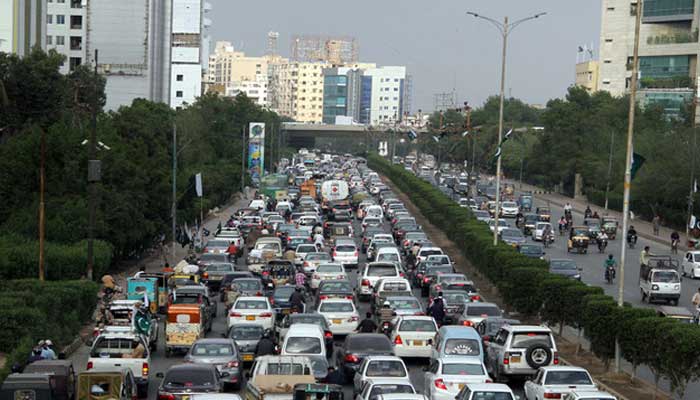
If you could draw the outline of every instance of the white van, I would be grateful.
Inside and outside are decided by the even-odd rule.
[[[374,217],[382,219],[384,218],[384,213],[381,205],[371,205],[367,207],[365,211],[366,217]]]
[[[326,358],[326,350],[324,332],[319,325],[299,323],[291,325],[285,337],[281,351],[281,355],[300,356],[319,356]]]

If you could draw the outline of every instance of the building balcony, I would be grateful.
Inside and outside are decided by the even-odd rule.
[[[670,77],[660,78],[642,77],[640,80],[640,87],[643,89],[688,89],[694,87],[694,80],[689,76],[678,75]]]
[[[675,22],[676,21],[692,21],[694,16],[695,0],[644,0],[642,22],[647,23]]]
[[[673,35],[658,35],[648,36],[646,40],[647,45],[666,45],[675,44],[694,43],[698,43],[698,29],[695,29],[693,32],[677,33]]]

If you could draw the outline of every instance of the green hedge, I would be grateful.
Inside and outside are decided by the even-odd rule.
[[[7,374],[11,366],[16,363],[23,364],[27,359],[33,346],[41,339],[51,339],[59,349],[71,342],[84,323],[92,318],[97,299],[98,284],[84,280],[78,281],[43,282],[27,279],[25,280],[0,280],[0,350],[7,355],[7,362],[4,369],[0,371],[0,382]]]
[[[387,177],[410,198],[430,222],[446,232],[476,268],[490,279],[498,289],[509,306],[526,315],[539,315],[545,322],[560,323],[583,329],[594,353],[607,362],[614,356],[615,338],[619,336],[622,353],[633,365],[647,365],[661,377],[668,378],[675,392],[682,393],[688,381],[700,377],[700,328],[696,325],[681,326],[677,321],[655,317],[653,310],[632,308],[628,305],[620,308],[612,297],[605,295],[601,288],[588,286],[581,282],[568,279],[549,273],[546,261],[532,259],[520,254],[513,248],[501,243],[493,247],[493,235],[485,224],[476,220],[469,209],[460,207],[434,187],[401,167],[394,166],[373,153],[368,158],[368,166]],[[673,362],[681,357],[684,362]]]
[[[4,280],[15,279],[38,278],[39,248],[38,240],[30,240],[17,235],[0,236],[0,279]],[[45,268],[47,280],[72,280],[79,279],[85,274],[87,262],[87,240],[70,245],[47,242],[45,249]],[[112,261],[112,246],[103,241],[97,240],[94,243],[94,276],[100,277],[106,272]]]

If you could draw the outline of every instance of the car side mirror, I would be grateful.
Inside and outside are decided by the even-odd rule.
[[[162,372],[158,372],[157,374],[156,372],[156,377],[161,379],[164,378],[164,373]]]
[[[229,377],[230,375],[230,373],[228,372],[221,372],[220,376],[223,377]]]

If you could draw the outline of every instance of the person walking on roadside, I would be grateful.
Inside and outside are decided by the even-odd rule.
[[[678,253],[678,246],[680,242],[680,236],[678,232],[674,230],[671,234],[670,239],[671,237],[671,251],[674,255]]]
[[[696,310],[700,309],[700,288],[698,288],[698,290],[693,296],[691,300],[692,303]]]
[[[652,221],[653,229],[653,233],[656,237],[657,236],[659,235],[661,219],[659,215],[657,214],[653,217]]]

